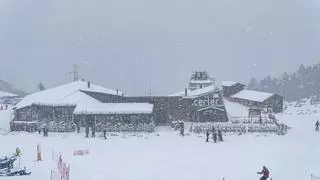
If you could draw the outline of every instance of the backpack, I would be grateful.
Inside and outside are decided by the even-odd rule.
[[[264,172],[264,176],[268,178],[269,176],[269,170],[266,168]]]

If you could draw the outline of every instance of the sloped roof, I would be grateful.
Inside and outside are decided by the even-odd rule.
[[[197,84],[204,84],[213,83],[213,80],[209,79],[204,79],[206,80],[190,80],[189,84],[190,83]]]
[[[21,100],[16,106],[16,108],[20,108],[28,106],[32,104],[69,104],[73,105],[78,103],[78,101],[92,101],[95,99],[79,91],[99,92],[100,93],[111,94],[116,95],[116,91],[92,84],[91,84],[89,89],[87,83],[88,82],[80,81],[76,81],[71,83],[70,83],[49,89],[39,92],[28,95]],[[119,94],[122,92],[118,92]]]
[[[75,111],[74,109],[74,114],[151,114],[153,110],[153,104],[147,103],[81,103],[77,105]]]
[[[213,92],[215,92],[219,90],[215,85],[210,85],[212,86],[205,87],[200,89],[194,90],[187,89],[187,96],[185,96],[185,90],[183,91],[178,92],[170,95],[168,96],[180,96],[184,98],[192,98],[200,96],[206,94]]]
[[[223,101],[224,99],[224,104],[227,112],[229,116],[238,117],[245,117],[249,115],[249,108],[241,104],[234,102],[229,101],[228,99],[224,98]]]
[[[234,85],[238,83],[237,82],[231,81],[222,81],[222,86],[224,86],[229,87]]]
[[[259,91],[247,90],[243,90],[237,93],[230,97],[233,98],[244,99],[257,102],[262,102],[274,95],[275,94],[263,92]]]
[[[20,96],[12,93],[11,93],[3,91],[0,91],[0,98],[3,97],[17,97]]]

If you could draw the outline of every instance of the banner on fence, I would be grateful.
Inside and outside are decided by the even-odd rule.
[[[63,162],[62,157],[62,156],[60,153],[59,159],[57,163],[57,171],[51,171],[50,180],[69,180],[70,170],[70,165],[67,166],[67,164]]]
[[[79,156],[88,155],[89,154],[89,150],[88,149],[86,150],[76,150],[73,152],[73,156]]]

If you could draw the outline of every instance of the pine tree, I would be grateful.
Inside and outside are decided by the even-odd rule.
[[[258,81],[254,78],[252,78],[248,85],[248,89],[251,90],[259,90],[260,88]]]
[[[39,91],[44,91],[45,89],[44,85],[42,84],[44,83],[40,83],[38,86]]]

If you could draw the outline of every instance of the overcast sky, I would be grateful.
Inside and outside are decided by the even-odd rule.
[[[0,78],[9,82],[16,86],[29,92],[35,91],[39,82],[43,82],[46,87],[50,87],[68,82],[72,80],[70,72],[74,63],[79,65],[81,75],[95,83],[111,88],[118,88],[130,95],[146,95],[151,81],[152,92],[157,95],[172,93],[185,88],[193,70],[205,70],[218,81],[229,80],[248,82],[252,76],[259,78],[269,75],[279,76],[285,71],[292,72],[301,64],[312,64],[320,62],[320,0],[44,0],[0,0]]]

